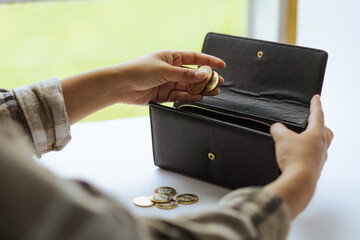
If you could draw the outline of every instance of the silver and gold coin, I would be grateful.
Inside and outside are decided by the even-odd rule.
[[[150,196],[140,196],[133,199],[133,204],[140,207],[150,207],[154,205],[154,202],[152,201]]]
[[[219,74],[217,72],[213,71],[213,73],[212,77],[206,86],[204,90],[206,92],[210,92],[214,90],[218,85],[219,81]]]
[[[199,198],[196,195],[192,194],[181,194],[176,197],[177,202],[181,204],[193,204],[197,202],[198,202]]]
[[[174,200],[169,201],[171,202],[163,203],[156,203],[155,206],[161,209],[172,209],[177,207],[178,206],[178,202]]]
[[[163,193],[168,194],[172,196],[175,196],[177,193],[175,189],[171,187],[159,187],[155,189],[154,192],[155,193]]]
[[[163,203],[171,201],[173,198],[173,196],[169,194],[161,193],[154,193],[151,197],[151,201],[155,202],[156,203]]]
[[[209,73],[205,80],[199,83],[191,83],[187,85],[187,91],[191,94],[193,95],[201,93],[205,88],[209,81],[212,77],[213,73],[211,68],[210,67],[205,65],[206,66],[201,66],[198,70],[206,69],[208,72]]]

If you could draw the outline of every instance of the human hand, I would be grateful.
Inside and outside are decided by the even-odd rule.
[[[327,151],[333,139],[333,134],[331,130],[324,125],[324,116],[319,95],[314,95],[311,101],[310,114],[306,130],[299,134],[290,130],[280,123],[275,123],[271,128],[271,133],[275,141],[276,157],[279,167],[283,173],[293,170],[302,171],[307,174],[309,174],[309,177],[317,181],[319,177],[324,164],[327,158]]]
[[[192,95],[187,92],[186,87],[188,83],[194,83],[203,81],[208,76],[207,72],[202,71],[195,69],[183,67],[183,65],[207,65],[213,68],[221,69],[225,67],[225,62],[215,57],[200,53],[189,51],[168,51],[164,50],[153,53],[109,68],[115,77],[118,84],[114,84],[113,92],[117,102],[122,103],[145,105],[151,102],[161,103],[171,101],[199,101],[204,97],[200,94]],[[202,94],[212,96],[219,94],[219,89],[217,88],[211,92]],[[224,78],[220,77],[219,85],[223,84]]]
[[[266,188],[277,194],[289,207],[291,218],[295,218],[301,211],[303,211],[310,201],[315,191],[316,184],[319,178],[322,169],[327,158],[327,151],[333,138],[333,134],[330,129],[325,126],[324,121],[324,115],[322,109],[319,95],[315,95],[311,100],[310,113],[307,129],[300,134],[292,131],[287,128],[281,123],[277,123],[272,126],[270,130],[275,142],[275,148],[278,165],[282,172],[279,178],[267,185]]]
[[[147,105],[150,101],[160,103],[171,101],[197,101],[201,100],[203,96],[201,94],[191,95],[187,92],[186,87],[188,83],[192,83],[201,82],[206,79],[208,73],[200,70],[183,67],[183,65],[207,65],[213,68],[225,68],[225,62],[215,57],[200,53],[188,51],[159,51],[154,53],[129,61],[116,65],[92,70],[65,78],[61,80],[61,84],[67,113],[71,124],[76,122],[94,112],[111,105],[118,103],[124,103],[142,105]],[[219,94],[219,89],[216,88],[211,92],[203,94],[213,96]],[[224,79],[220,77],[218,86],[223,83]]]

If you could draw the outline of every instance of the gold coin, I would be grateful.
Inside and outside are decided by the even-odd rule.
[[[155,206],[161,209],[172,209],[177,207],[178,206],[178,202],[174,200],[169,201],[171,202],[163,203],[156,203],[156,205]]]
[[[133,199],[133,204],[140,207],[149,207],[154,205],[154,203],[155,202],[151,201],[151,197],[149,196],[140,196]]]
[[[181,194],[176,197],[176,201],[177,199],[178,203],[183,204],[192,204],[198,202],[199,198],[196,195],[192,194]]]
[[[219,75],[218,73],[214,71],[213,74],[212,78],[211,79],[206,86],[204,90],[204,91],[209,92],[213,91],[217,86],[219,82]]]
[[[209,81],[212,77],[213,73],[212,74],[212,69],[208,66],[204,65],[206,66],[202,66],[197,70],[205,69],[207,70],[209,74],[208,74],[207,78],[203,81],[199,83],[192,83],[187,85],[187,91],[191,94],[193,95],[201,93],[204,89]]]
[[[155,193],[163,193],[168,194],[172,196],[175,196],[177,193],[175,189],[171,187],[159,187],[155,189],[154,192]]]
[[[163,203],[171,201],[173,197],[171,196],[173,195],[162,193],[154,193],[151,197],[151,201],[155,202],[156,203]]]

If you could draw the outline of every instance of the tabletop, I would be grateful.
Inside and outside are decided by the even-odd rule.
[[[61,177],[68,178],[80,178],[90,182],[99,187],[123,203],[135,216],[153,216],[171,218],[196,211],[203,211],[216,205],[220,198],[231,190],[156,167],[153,162],[150,123],[149,117],[130,118],[97,122],[79,123],[71,127],[72,140],[62,151],[45,154],[42,158],[37,160],[42,165]],[[319,240],[356,239],[360,234],[360,208],[357,201],[360,197],[360,192],[354,186],[354,182],[360,183],[359,162],[354,162],[350,165],[330,160],[339,158],[344,155],[336,154],[337,146],[332,146],[329,152],[329,158],[318,184],[314,197],[307,208],[292,224],[288,239],[292,240],[315,239]],[[162,210],[155,207],[141,208],[134,206],[132,202],[133,198],[144,195],[151,195],[154,189],[161,186],[170,186],[176,189],[178,193],[193,193],[199,196],[199,202],[192,205],[183,205],[171,210]]]

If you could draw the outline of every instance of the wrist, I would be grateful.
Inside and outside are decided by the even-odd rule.
[[[317,181],[320,176],[320,170],[318,170],[316,166],[309,164],[306,163],[308,162],[293,160],[291,164],[282,169],[282,175],[285,176],[301,177],[304,180],[308,179],[307,180],[309,184],[316,184]]]
[[[126,103],[126,98],[129,97],[129,93],[133,88],[133,81],[131,81],[131,76],[133,75],[131,66],[127,66],[127,65],[123,63],[116,65],[99,69],[102,73],[104,79],[104,83],[106,83],[106,91],[109,97],[111,104],[120,103]]]
[[[117,79],[116,73],[108,68],[99,68],[97,69],[71,76],[61,80],[61,84],[67,113],[71,124],[72,124],[78,121],[92,113],[106,107],[116,103],[116,97],[115,90],[121,79]]]
[[[292,219],[296,217],[301,211],[303,211],[310,201],[315,191],[317,180],[318,178],[313,175],[314,174],[307,169],[309,168],[292,167],[283,172],[282,173],[277,180],[267,185],[266,188],[272,191],[278,195],[288,206],[291,213]]]
[[[315,188],[316,184],[318,180],[318,176],[311,170],[307,167],[298,166],[294,166],[290,168],[289,168],[280,175],[280,180],[285,179],[282,181],[285,181],[291,183],[295,183],[293,184],[289,184],[289,187],[293,187],[296,188],[300,185],[306,186],[310,188]]]

